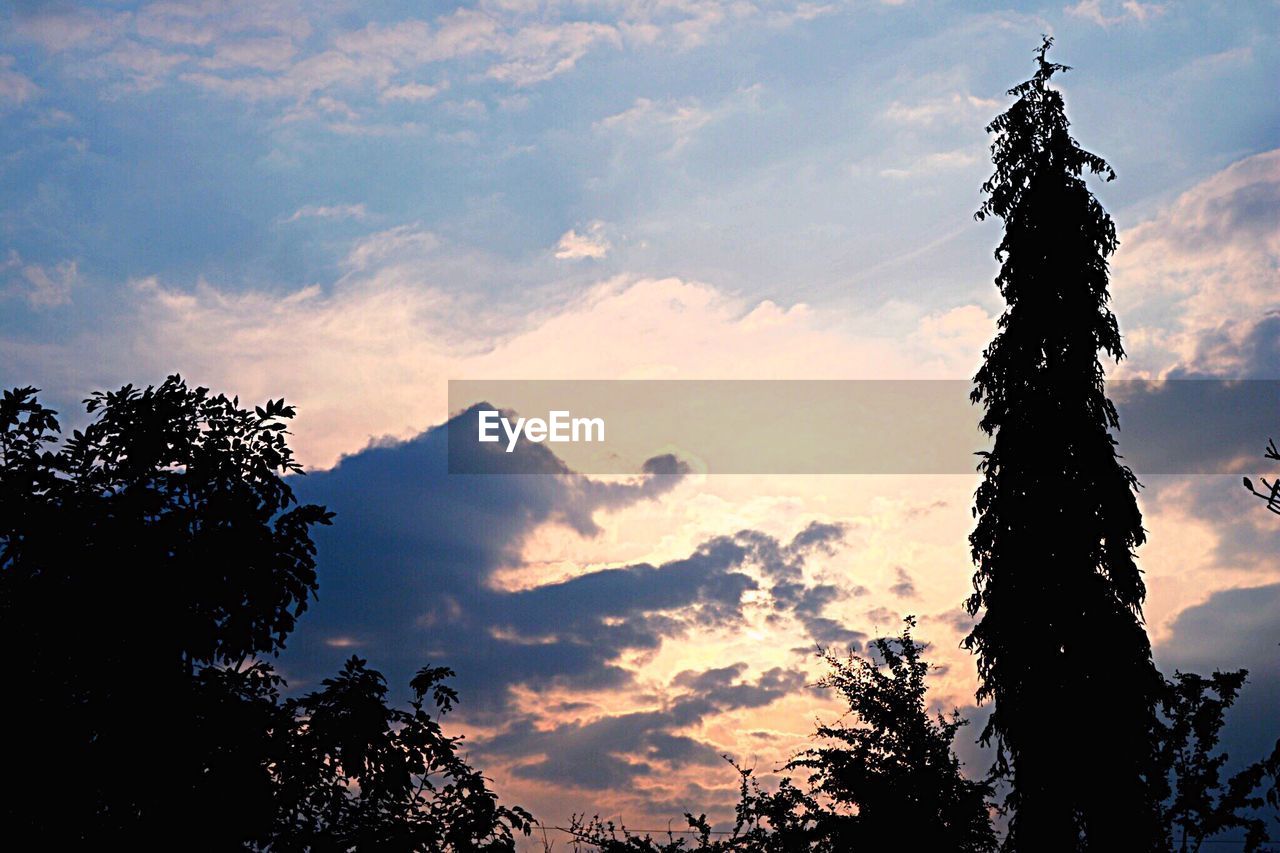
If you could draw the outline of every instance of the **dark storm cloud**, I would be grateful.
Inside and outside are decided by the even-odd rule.
[[[747,664],[739,663],[701,672],[685,671],[673,678],[672,685],[684,690],[663,708],[608,716],[585,723],[574,721],[546,729],[537,727],[533,718],[523,718],[484,744],[484,754],[515,761],[515,775],[591,789],[626,789],[638,778],[691,765],[713,766],[722,763],[721,755],[714,747],[676,731],[699,723],[708,716],[737,709],[762,707],[803,688],[805,678],[801,672],[777,668],[766,671],[755,681],[738,681]]]
[[[725,577],[748,550],[712,542],[682,562],[663,567],[633,566],[526,596],[492,589],[486,583],[496,569],[517,565],[525,536],[542,524],[561,524],[587,536],[596,533],[595,512],[658,496],[680,482],[680,467],[670,460],[657,460],[650,473],[631,483],[598,484],[570,472],[542,444],[522,443],[514,453],[495,455],[489,462],[498,475],[449,475],[447,424],[405,442],[371,448],[347,458],[331,471],[309,475],[297,484],[301,499],[322,503],[337,512],[336,524],[319,535],[320,597],[292,640],[284,668],[298,680],[312,681],[337,667],[341,657],[356,652],[386,672],[393,685],[403,685],[416,669],[429,662],[444,662],[457,669],[468,707],[500,707],[510,684],[562,680],[598,687],[624,683],[629,676],[609,662],[624,648],[651,647],[677,626],[664,617],[642,618],[645,606],[657,610],[696,603],[710,610],[736,607],[736,593],[751,586],[746,576]],[[517,637],[495,638],[498,628],[510,629]],[[604,615],[621,617],[616,625],[604,625]],[[622,604],[634,595],[634,607]]]
[[[1280,380],[1256,378],[1226,380],[1184,371],[1171,382],[1113,382],[1107,387],[1119,410],[1121,429],[1116,435],[1123,460],[1143,482],[1150,476],[1171,474],[1220,474],[1235,471],[1234,462],[1260,453],[1268,436],[1275,433],[1280,423]],[[1246,367],[1249,376],[1280,376],[1280,357],[1271,365]],[[1268,322],[1268,334],[1274,336],[1266,345],[1273,349],[1280,347],[1280,317]]]
[[[1170,639],[1153,650],[1159,667],[1170,678],[1176,670],[1207,675],[1216,670],[1249,669],[1248,680],[1235,706],[1229,711],[1221,746],[1231,757],[1226,775],[1269,753],[1280,735],[1280,723],[1275,710],[1280,707],[1280,583],[1215,593],[1205,603],[1185,610],[1176,618]]]
[[[394,689],[403,689],[414,670],[429,663],[454,667],[466,710],[483,715],[506,710],[511,686],[608,689],[630,683],[631,673],[616,663],[625,651],[657,649],[667,637],[740,619],[744,594],[759,588],[755,575],[796,577],[808,553],[833,548],[843,533],[839,525],[814,524],[788,543],[751,530],[707,540],[686,556],[657,565],[643,563],[594,571],[560,582],[514,592],[493,588],[488,581],[497,569],[519,566],[525,537],[544,524],[562,524],[586,536],[597,532],[594,513],[662,495],[680,480],[684,466],[668,456],[652,460],[645,475],[631,483],[600,483],[572,473],[542,445],[522,442],[511,455],[499,452],[468,465],[488,465],[491,475],[448,474],[448,431],[475,414],[472,410],[407,442],[374,447],[348,458],[331,471],[308,476],[297,484],[301,499],[325,504],[338,513],[334,527],[320,531],[320,594],[312,612],[302,621],[283,663],[295,687],[303,687],[336,670],[342,658],[355,652],[386,673]],[[828,594],[799,585],[796,601],[802,620],[817,618]],[[662,756],[681,748],[677,741],[663,741]],[[740,701],[717,695],[716,702]],[[823,635],[838,633],[834,624]]]
[[[812,641],[819,646],[845,646],[856,650],[866,638],[866,633],[849,629],[836,620],[824,615],[824,611],[829,604],[847,597],[847,593],[834,585],[822,583],[808,585],[799,582],[783,581],[773,585],[771,589],[774,608],[777,614],[790,613],[799,621]],[[813,651],[811,649],[796,649],[804,652]]]
[[[836,620],[826,617],[810,617],[801,620],[804,626],[815,643],[822,647],[834,646],[845,647],[854,651],[858,650],[867,637],[865,632],[848,629]]]

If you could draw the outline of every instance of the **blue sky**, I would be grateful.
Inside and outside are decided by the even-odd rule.
[[[1082,142],[1111,159],[1122,177],[1101,195],[1121,221],[1136,219],[1230,162],[1275,146],[1276,6],[1270,3],[1025,5],[920,3],[750,3],[694,0],[678,3],[314,4],[107,4],[93,11],[79,4],[15,4],[4,24],[3,240],[24,264],[76,263],[76,300],[60,313],[9,301],[3,328],[8,335],[66,333],[94,317],[126,311],[118,290],[130,280],[154,275],[185,288],[204,278],[222,288],[289,289],[337,280],[353,237],[411,223],[438,235],[451,253],[483,255],[488,266],[443,283],[499,303],[556,297],[580,279],[615,272],[692,277],[752,297],[869,307],[900,296],[940,306],[959,299],[988,299],[990,231],[969,222],[986,169],[983,125],[1006,103],[1002,92],[1025,75],[1040,32],[1057,36],[1057,58],[1078,68],[1064,80]],[[547,261],[561,235],[595,223],[614,249],[602,261],[575,265]]]
[[[999,223],[972,221],[989,168],[985,124],[1008,104],[1007,89],[1029,76],[1041,33],[1051,34],[1076,138],[1112,163],[1119,179],[1094,187],[1120,229],[1111,288],[1130,355],[1116,376],[1280,378],[1280,105],[1280,3],[1092,0],[1040,4],[762,0],[496,0],[478,3],[14,2],[0,13],[0,383],[34,386],[66,413],[92,389],[159,380],[169,371],[252,400],[285,396],[300,406],[293,444],[315,473],[304,488],[340,513],[322,542],[321,599],[281,666],[303,687],[355,650],[400,679],[425,657],[460,668],[465,720],[503,793],[554,819],[584,808],[656,818],[731,803],[734,780],[707,758],[725,750],[772,767],[803,745],[822,697],[796,687],[817,677],[805,643],[876,636],[912,611],[944,666],[932,684],[942,704],[972,704],[973,662],[955,646],[964,632],[972,478],[684,478],[609,488],[577,475],[501,495],[448,482],[436,456],[448,378],[968,378],[1001,308],[992,282]],[[1229,477],[1153,477],[1144,495],[1149,628],[1162,661],[1204,669],[1249,665],[1260,674],[1238,741],[1254,748],[1268,736],[1257,723],[1279,685],[1261,677],[1280,616],[1280,572],[1268,560],[1280,528]],[[566,624],[557,611],[597,612],[624,588],[632,604]],[[819,548],[786,550],[812,529],[832,532]],[[1249,454],[1223,464],[1254,474],[1264,463]],[[647,598],[676,577],[678,595]],[[524,676],[494,662],[526,661]]]

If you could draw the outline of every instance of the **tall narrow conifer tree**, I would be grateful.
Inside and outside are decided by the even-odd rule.
[[[995,443],[980,465],[983,480],[975,495],[976,527],[969,538],[976,569],[968,610],[980,619],[964,644],[978,655],[979,699],[995,703],[983,739],[998,746],[994,772],[1009,782],[1011,819],[1007,848],[1020,851],[1091,850],[1148,851],[1164,846],[1158,811],[1166,788],[1155,770],[1156,703],[1160,684],[1141,616],[1145,590],[1134,552],[1145,539],[1136,499],[1137,479],[1116,452],[1117,412],[1105,393],[1100,351],[1117,360],[1124,356],[1116,318],[1108,307],[1108,258],[1118,246],[1114,224],[1085,183],[1085,173],[1115,178],[1108,163],[1081,148],[1069,133],[1062,94],[1049,86],[1054,74],[1068,69],[1045,58],[1053,40],[1045,38],[1034,77],[1009,91],[1017,102],[990,124],[994,173],[982,188],[986,198],[975,218],[999,217],[1005,232],[995,254],[1001,265],[996,283],[1007,304],[977,376],[971,399],[986,406],[981,426]]]

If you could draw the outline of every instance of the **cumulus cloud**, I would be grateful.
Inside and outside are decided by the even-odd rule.
[[[602,259],[607,255],[612,247],[604,232],[604,223],[595,220],[580,235],[575,229],[571,229],[561,236],[555,249],[555,258],[563,260]]]
[[[1120,316],[1126,320],[1126,341],[1132,360],[1126,375],[1207,375],[1234,378],[1280,376],[1266,360],[1268,315],[1280,307],[1275,288],[1276,272],[1280,267],[1280,230],[1274,226],[1280,215],[1280,149],[1245,158],[1192,187],[1152,218],[1119,234],[1121,245],[1114,262],[1114,291]]]
[[[286,292],[225,288],[203,281],[189,287],[151,277],[135,281],[124,294],[133,322],[61,342],[64,378],[45,388],[60,388],[74,401],[89,385],[140,380],[176,370],[205,385],[233,389],[245,398],[287,395],[302,411],[294,442],[306,465],[323,467],[381,437],[408,438],[448,417],[447,379],[574,378],[952,378],[970,374],[972,358],[956,340],[980,335],[977,322],[921,312],[918,331],[907,336],[856,334],[840,326],[839,318],[804,306],[748,301],[701,282],[621,276],[567,290],[554,287],[556,261],[548,254],[545,268],[511,263],[448,242],[412,222],[363,235],[350,243],[340,280]],[[13,368],[48,377],[47,357],[19,347]],[[72,282],[73,270],[45,269],[50,284],[38,299],[50,302]],[[486,288],[515,283],[526,299],[485,300]],[[356,213],[332,205],[303,208],[299,216]],[[32,287],[14,267],[9,280]],[[610,329],[608,346],[600,346],[599,329]]]
[[[747,667],[743,662],[698,673],[685,671],[672,680],[677,694],[661,708],[599,717],[588,722],[572,721],[548,729],[538,727],[533,719],[521,719],[485,743],[485,753],[516,761],[513,771],[516,776],[597,791],[602,789],[627,790],[637,778],[690,766],[713,767],[722,765],[721,752],[713,745],[679,732],[702,723],[708,716],[738,709],[762,707],[804,688],[806,676],[800,671],[771,668],[753,681],[737,681]]]
[[[696,638],[718,633],[738,636],[753,630],[749,610],[771,613],[784,636],[804,629],[823,644],[866,636],[856,632],[828,637],[814,631],[838,624],[822,613],[842,595],[832,584],[810,581],[812,561],[831,557],[847,533],[844,524],[814,520],[784,539],[751,528],[705,538],[686,553],[662,560],[577,565],[568,577],[541,577],[514,589],[493,583],[499,572],[522,563],[529,540],[550,526],[582,537],[608,539],[599,517],[667,500],[687,483],[680,468],[662,462],[632,481],[598,482],[573,473],[543,445],[521,444],[512,455],[493,451],[494,474],[461,476],[448,474],[449,431],[473,428],[474,408],[413,439],[371,447],[297,483],[300,500],[321,502],[337,513],[336,526],[319,531],[321,596],[293,636],[281,663],[293,689],[305,689],[356,650],[400,685],[419,667],[433,662],[455,668],[467,726],[482,731],[470,748],[505,785],[529,784],[556,791],[573,788],[613,797],[628,795],[652,808],[674,785],[690,795],[682,770],[705,776],[723,752],[738,750],[738,721],[784,700],[812,707],[806,685],[811,679],[796,662],[810,660],[812,646],[783,665],[757,657],[707,663],[698,658]],[[719,792],[702,791],[698,802],[719,802]],[[653,667],[654,657],[673,654],[672,665]]]

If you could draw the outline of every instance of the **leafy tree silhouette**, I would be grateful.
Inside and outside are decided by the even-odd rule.
[[[325,507],[298,504],[284,475],[301,472],[284,438],[295,410],[278,400],[252,410],[171,375],[161,386],[94,394],[84,402],[93,422],[60,444],[57,414],[39,404],[34,387],[7,391],[0,402],[0,638],[9,652],[4,743],[7,763],[0,808],[8,833],[27,832],[47,848],[124,843],[145,849],[177,846],[344,850],[359,846],[393,850],[510,850],[514,831],[528,829],[528,813],[499,806],[480,775],[457,756],[457,739],[444,736],[425,704],[429,694],[441,715],[457,697],[441,683],[448,670],[424,669],[414,681],[410,711],[388,709],[382,676],[355,658],[317,693],[283,701],[281,679],[262,658],[279,652],[317,588],[312,526],[332,520]]]
[[[595,819],[571,826],[575,837],[605,853],[671,853],[685,849],[765,853],[908,849],[961,851],[993,851],[998,843],[990,820],[992,788],[988,782],[965,779],[952,746],[964,721],[955,710],[949,717],[929,712],[925,679],[930,667],[923,654],[927,647],[913,640],[914,618],[908,617],[899,637],[874,640],[875,658],[851,654],[846,660],[824,651],[829,672],[818,685],[835,691],[846,701],[853,722],[839,721],[818,726],[815,736],[827,744],[807,750],[786,765],[787,771],[808,770],[807,791],[784,779],[776,791],[766,792],[756,782],[750,770],[742,770],[735,826],[726,837],[712,838],[705,816],[685,815],[694,839],[668,837],[662,842]]]
[[[1266,802],[1274,809],[1280,812],[1280,738],[1278,738],[1270,755],[1261,762],[1265,775],[1272,781],[1266,793]],[[1266,508],[1273,513],[1280,514],[1280,478],[1270,481],[1264,478],[1260,478],[1262,489],[1257,488],[1249,477],[1244,477],[1243,481],[1244,487],[1253,495],[1265,501]],[[1280,452],[1273,439],[1269,439],[1264,455],[1267,460],[1280,461]]]
[[[277,793],[275,825],[266,848],[280,850],[476,851],[512,851],[516,832],[527,832],[533,819],[523,808],[500,806],[481,773],[457,755],[461,737],[447,737],[429,710],[428,698],[440,716],[450,711],[458,694],[442,682],[454,673],[443,667],[423,668],[410,683],[415,695],[407,711],[386,707],[386,681],[363,660],[353,656],[337,676],[324,681],[322,690],[285,703],[282,710],[288,724],[270,776]]]
[[[1153,664],[1140,610],[1146,593],[1133,550],[1145,540],[1135,496],[1136,478],[1119,460],[1111,430],[1119,428],[1115,408],[1105,394],[1100,349],[1119,360],[1124,354],[1116,319],[1107,306],[1108,258],[1117,246],[1114,224],[1084,182],[1085,171],[1113,179],[1113,169],[1070,137],[1062,95],[1050,86],[1051,77],[1067,67],[1046,60],[1052,41],[1047,36],[1037,52],[1035,76],[1009,91],[1017,101],[989,125],[995,171],[982,188],[987,197],[975,218],[999,217],[1005,233],[995,253],[1002,266],[995,281],[1007,305],[977,375],[971,399],[986,406],[981,428],[995,439],[982,461],[970,544],[977,569],[968,611],[982,616],[965,642],[978,656],[979,700],[995,703],[982,739],[998,747],[993,775],[1009,779],[1011,818],[1006,848],[1039,851],[1087,849],[1142,851],[1166,847],[1158,808],[1166,790],[1156,762],[1156,707],[1163,682]]]
[[[1226,713],[1234,703],[1245,681],[1247,670],[1215,672],[1209,679],[1193,673],[1176,673],[1172,681],[1167,682],[1161,705],[1168,724],[1162,743],[1162,761],[1174,778],[1173,797],[1166,811],[1170,832],[1179,851],[1199,851],[1205,840],[1227,830],[1242,829],[1246,831],[1245,851],[1257,851],[1269,838],[1265,820],[1253,813],[1265,804],[1263,797],[1254,795],[1266,771],[1263,762],[1253,763],[1223,783],[1221,772],[1228,758],[1227,753],[1216,753]]]
[[[912,638],[915,619],[909,616],[899,638],[878,638],[873,645],[881,663],[852,655],[847,662],[826,654],[831,671],[819,684],[836,690],[845,700],[858,725],[839,722],[818,726],[817,737],[833,741],[836,745],[811,749],[788,766],[810,770],[809,784],[845,812],[828,820],[836,849],[893,849],[901,844],[905,832],[919,849],[974,851],[994,849],[995,838],[990,819],[991,784],[966,779],[951,745],[965,722],[956,710],[948,717],[928,714],[925,678],[930,667],[923,657],[925,646]]]

